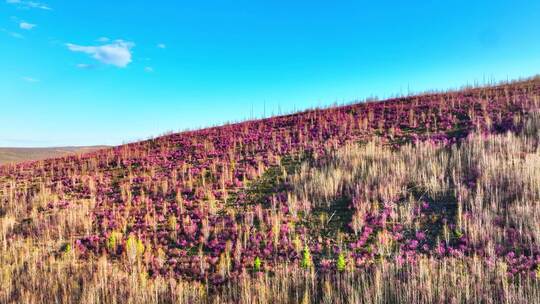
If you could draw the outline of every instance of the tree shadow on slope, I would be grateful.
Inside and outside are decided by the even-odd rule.
[[[309,234],[336,241],[340,233],[347,233],[351,232],[349,225],[352,220],[353,213],[350,207],[351,203],[351,199],[345,195],[332,201],[328,204],[324,206],[319,206],[312,209],[310,214],[302,216],[303,224],[310,232]]]
[[[416,218],[413,227],[406,227],[404,234],[406,238],[414,238],[417,231],[424,233],[426,243],[432,248],[445,239],[449,243],[446,245],[456,245],[462,236],[462,232],[458,229],[458,206],[457,199],[454,193],[450,190],[443,192],[430,194],[428,190],[419,186],[411,184],[408,188],[408,195],[417,202],[415,214]]]

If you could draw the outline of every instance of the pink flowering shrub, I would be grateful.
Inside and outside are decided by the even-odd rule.
[[[74,235],[73,249],[82,260],[105,256],[119,260],[126,257],[152,276],[171,276],[220,284],[241,276],[251,269],[270,272],[284,264],[327,270],[372,267],[382,260],[395,261],[397,265],[413,264],[425,256],[440,259],[479,256],[506,263],[510,275],[535,275],[539,262],[539,236],[534,217],[504,217],[506,213],[525,214],[523,200],[532,199],[526,191],[534,188],[534,183],[509,173],[508,168],[525,171],[526,168],[483,157],[478,150],[534,165],[533,136],[529,134],[526,141],[514,139],[516,150],[504,150],[504,132],[523,133],[530,113],[539,107],[540,83],[536,80],[506,85],[444,93],[435,93],[334,107],[174,134],[81,155],[0,167],[0,186],[5,201],[17,201],[22,207],[10,207],[21,215],[24,208],[43,215],[77,208],[78,201],[90,200],[96,203],[86,215],[92,227]],[[37,235],[47,228],[32,223],[11,233]],[[39,197],[46,192],[54,199],[45,201]],[[495,198],[494,190],[505,190]]]

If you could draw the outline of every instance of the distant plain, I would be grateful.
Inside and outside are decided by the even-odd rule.
[[[82,146],[80,147],[61,147],[39,148],[26,148],[4,147],[0,147],[0,165],[10,163],[18,163],[26,161],[39,160],[60,157],[72,154],[76,154],[85,153],[104,148],[107,146]]]

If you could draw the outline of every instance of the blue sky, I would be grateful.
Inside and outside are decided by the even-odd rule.
[[[540,1],[220,1],[108,1],[0,0],[0,82],[0,146],[40,146],[118,144],[161,134],[168,131],[194,128],[308,108],[352,101],[372,96],[383,98],[410,91],[453,88],[487,79],[501,80],[529,76],[540,72]]]

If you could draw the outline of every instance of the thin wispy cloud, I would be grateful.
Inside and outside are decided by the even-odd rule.
[[[162,43],[160,43],[156,46],[161,49],[165,49],[166,47],[166,45]]]
[[[25,76],[21,78],[24,81],[31,83],[35,83],[40,82],[40,80],[36,78],[32,77]]]
[[[14,32],[8,32],[9,35],[15,38],[20,39],[24,39],[24,36],[18,33]]]
[[[108,44],[97,46],[86,46],[78,45],[70,43],[66,44],[69,50],[75,52],[79,52],[84,53],[89,55],[93,58],[105,64],[112,65],[120,68],[124,68],[132,62],[132,55],[131,50],[134,46],[134,43],[121,40],[116,40],[115,42]]]
[[[88,69],[93,68],[93,65],[88,64],[84,63],[80,63],[76,65],[77,68],[82,69]]]
[[[14,32],[7,30],[3,28],[0,28],[0,32],[6,33],[8,35],[14,38],[21,39],[25,38],[24,37],[24,36],[16,32]]]
[[[155,70],[151,67],[148,66],[144,68],[145,72],[150,73],[151,73]]]
[[[36,24],[32,24],[27,22],[22,21],[24,22],[20,22],[19,25],[20,28],[26,30],[31,30],[37,26]]]
[[[9,4],[17,6],[18,8],[33,9],[52,10],[48,5],[43,3],[34,1],[16,0],[6,0],[6,3]]]

